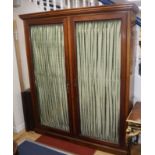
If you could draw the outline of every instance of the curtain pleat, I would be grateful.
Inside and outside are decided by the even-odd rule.
[[[109,20],[107,21],[103,21],[81,22],[76,24],[76,32],[77,54],[78,76],[79,102],[80,106],[81,133],[82,135],[87,136],[101,140],[109,141],[111,142],[118,143],[119,137],[120,98],[120,72],[121,50],[121,36],[120,32],[121,26],[121,20]]]
[[[69,130],[68,109],[67,101],[66,82],[65,66],[64,45],[64,38],[63,25],[61,24],[56,24],[51,25],[31,26],[31,38],[33,59],[35,79],[35,83],[37,91],[37,95],[40,109],[40,114],[41,124],[47,126],[63,130]]]

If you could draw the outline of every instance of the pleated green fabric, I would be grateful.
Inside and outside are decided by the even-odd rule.
[[[40,114],[41,124],[47,126],[67,131],[69,130],[68,107],[67,102],[66,80],[65,67],[64,44],[64,36],[63,25],[61,24],[51,24],[53,25],[48,25],[32,26],[31,29],[31,36],[33,60],[34,65],[35,83],[37,90],[37,94],[40,110]]]
[[[80,109],[81,131],[82,135],[114,143],[118,143],[119,137],[119,131],[120,109],[120,74],[121,52],[121,20],[108,20],[106,21],[101,21],[81,22],[76,24],[76,32],[77,54],[78,78],[79,99]]]

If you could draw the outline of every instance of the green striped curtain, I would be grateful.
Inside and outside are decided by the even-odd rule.
[[[65,67],[64,44],[64,36],[63,25],[61,24],[55,24],[51,25],[47,25],[33,26],[31,28],[31,38],[33,59],[35,79],[35,83],[37,91],[37,95],[40,109],[40,114],[41,124],[47,126],[67,131],[69,130],[68,107],[67,103],[66,80]]]
[[[119,130],[120,108],[120,74],[121,52],[121,32],[120,34],[121,26],[121,20],[108,20],[106,21],[100,21],[82,22],[76,23],[76,34],[77,54],[78,76],[79,102],[80,106],[81,133],[82,135],[97,139],[115,143],[118,143],[119,137]]]

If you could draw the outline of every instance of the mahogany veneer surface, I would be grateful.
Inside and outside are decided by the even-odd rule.
[[[141,103],[140,102],[136,102],[136,104],[134,106],[127,119],[127,122],[132,123],[142,124],[141,123]]]

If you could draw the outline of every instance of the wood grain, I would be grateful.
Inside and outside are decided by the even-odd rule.
[[[141,102],[136,102],[134,106],[127,119],[127,121],[128,123],[132,123],[141,124]]]
[[[129,113],[131,103],[129,98],[130,94],[130,76],[132,53],[131,55],[132,50],[131,45],[132,47],[131,39],[132,27],[134,26],[135,14],[138,10],[136,6],[132,4],[125,4],[121,5],[116,5],[95,7],[91,7],[74,9],[70,9],[54,11],[38,13],[22,15],[20,15],[20,18],[24,19],[25,33],[26,40],[27,56],[29,71],[30,84],[32,96],[33,104],[33,112],[35,120],[35,131],[71,141],[79,144],[108,151],[109,152],[117,154],[127,154],[127,148],[125,142],[126,119]],[[120,100],[121,98],[120,109],[120,127],[119,144],[113,144],[108,142],[91,139],[87,137],[82,137],[80,131],[80,119],[79,102],[77,82],[78,82],[77,75],[76,41],[75,26],[76,22],[84,21],[99,20],[110,20],[113,19],[120,19],[122,23],[121,30],[121,93]],[[57,129],[46,127],[41,125],[40,120],[40,115],[39,106],[37,100],[37,96],[35,84],[34,69],[33,65],[31,44],[30,35],[30,29],[32,25],[56,24],[54,23],[63,23],[64,27],[65,38],[65,63],[66,69],[67,83],[69,87],[68,92],[69,121],[70,121],[70,132],[64,132]]]
[[[52,11],[36,13],[30,14],[26,14],[20,15],[20,18],[23,19],[30,19],[50,17],[61,16],[69,16],[81,14],[98,13],[112,12],[115,11],[113,12],[120,11],[133,11],[134,13],[138,13],[138,8],[135,4],[129,3],[127,4],[116,4],[108,6],[104,6],[90,7],[76,8],[72,9],[68,9]]]

